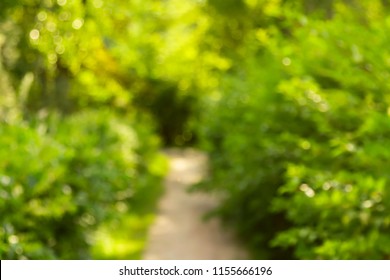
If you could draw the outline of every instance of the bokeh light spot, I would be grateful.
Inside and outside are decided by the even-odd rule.
[[[77,18],[79,19],[75,19],[72,24],[72,27],[75,29],[80,29],[82,26],[84,22],[83,19]]]
[[[31,30],[29,35],[32,40],[38,40],[40,36],[40,34],[39,30],[35,29],[34,29],[32,30]]]

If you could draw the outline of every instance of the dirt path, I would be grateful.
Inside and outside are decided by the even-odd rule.
[[[166,190],[164,195],[160,202],[159,211],[154,224],[150,230],[149,235],[149,242],[144,254],[144,259],[165,260],[173,259],[182,260],[211,259],[215,260],[232,259],[245,259],[246,255],[233,240],[232,235],[227,232],[221,226],[217,219],[212,219],[206,222],[202,220],[203,215],[216,205],[216,199],[209,195],[197,193],[188,193],[187,190],[190,185],[200,181],[205,172],[207,161],[206,155],[194,150],[186,149],[188,150],[169,150],[166,153],[170,159],[171,167],[170,172],[165,181]]]

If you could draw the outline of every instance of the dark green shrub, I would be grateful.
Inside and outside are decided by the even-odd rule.
[[[139,83],[139,92],[135,93],[134,103],[136,107],[152,116],[153,120],[156,125],[156,131],[162,139],[165,146],[180,146],[187,145],[194,142],[195,138],[193,129],[191,126],[191,121],[197,117],[198,101],[195,93],[186,93],[180,92],[178,86],[175,82],[156,79],[149,79]]]

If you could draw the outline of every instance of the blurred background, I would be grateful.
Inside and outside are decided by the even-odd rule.
[[[234,230],[254,259],[390,259],[390,13],[388,0],[34,0],[0,0],[0,259],[140,259],[146,245],[148,228],[153,223],[157,203],[163,192],[163,179],[168,170],[168,159],[160,152],[163,147],[195,147],[206,152],[210,158],[207,178],[191,188],[195,191],[219,195],[218,205],[209,215],[220,218],[227,227]]]

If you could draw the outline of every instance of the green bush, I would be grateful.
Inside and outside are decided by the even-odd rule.
[[[275,28],[263,30],[266,34],[259,39],[258,33],[251,40],[246,59],[240,65],[240,69],[222,80],[221,98],[210,105],[206,114],[214,117],[204,122],[201,132],[205,140],[205,147],[211,152],[211,177],[201,188],[222,192],[223,201],[216,211],[228,222],[234,224],[257,258],[342,259],[381,259],[390,257],[388,232],[390,228],[389,189],[389,164],[390,154],[387,150],[390,124],[388,90],[388,38],[389,24],[378,18],[368,24],[336,16],[331,22],[297,17],[290,21],[294,27],[287,37]]]
[[[21,125],[17,126],[1,125],[0,149],[1,198],[0,209],[1,207],[0,255],[1,259],[30,258],[56,258],[56,252],[57,234],[61,234],[59,227],[63,222],[64,217],[71,216],[78,210],[73,201],[73,196],[66,179],[67,167],[73,152],[50,138],[40,134],[26,126]],[[76,234],[77,229],[73,228]]]
[[[1,209],[0,257],[6,259],[19,259],[23,258],[36,259],[83,259],[91,257],[90,247],[94,244],[94,233],[104,223],[131,213],[141,214],[149,209],[160,191],[159,181],[164,172],[165,161],[157,154],[158,140],[144,128],[138,133],[124,120],[107,111],[85,111],[66,118],[51,117],[34,128],[26,125],[1,125],[0,145],[7,149],[1,149],[0,156]]]

